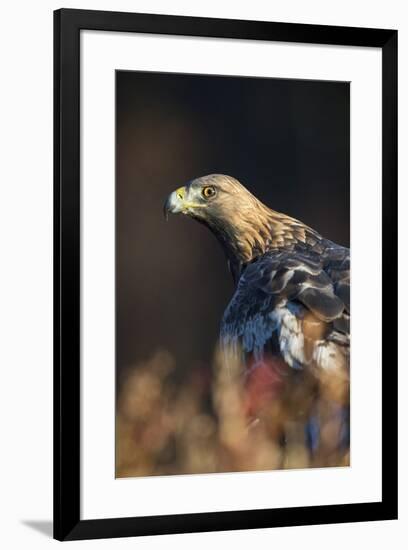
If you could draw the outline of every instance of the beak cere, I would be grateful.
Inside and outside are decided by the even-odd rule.
[[[164,215],[167,221],[168,215],[170,213],[176,214],[182,212],[186,209],[185,198],[185,194],[186,190],[185,187],[181,187],[170,194],[166,200],[164,206]]]

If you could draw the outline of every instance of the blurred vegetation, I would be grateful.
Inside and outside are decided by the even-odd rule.
[[[178,378],[175,360],[169,353],[161,351],[145,362],[127,370],[118,393],[116,427],[116,477],[123,477],[318,467],[349,465],[349,443],[344,444],[344,423],[338,410],[348,410],[349,390],[348,375],[318,377],[270,363],[254,369],[255,376],[245,381],[237,362],[229,360],[227,369],[220,353],[216,354],[211,372],[204,367],[193,367],[188,377]],[[318,442],[311,443],[307,436],[313,424],[318,433]]]

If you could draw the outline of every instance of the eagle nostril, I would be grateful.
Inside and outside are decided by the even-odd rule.
[[[184,200],[185,194],[185,188],[183,187],[178,187],[180,188],[176,189],[174,193],[178,200]]]

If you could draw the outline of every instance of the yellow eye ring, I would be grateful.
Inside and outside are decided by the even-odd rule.
[[[212,186],[207,186],[202,189],[202,193],[203,197],[207,199],[213,197],[216,193],[215,188]]]

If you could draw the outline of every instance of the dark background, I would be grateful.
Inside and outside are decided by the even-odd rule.
[[[349,83],[117,71],[116,77],[117,141],[116,218],[117,368],[119,385],[124,368],[137,365],[159,349],[166,349],[175,357],[178,372],[182,374],[196,366],[210,365],[222,315],[233,291],[232,281],[221,249],[212,234],[203,226],[184,216],[173,216],[165,223],[162,210],[165,199],[170,192],[193,178],[212,173],[223,173],[236,177],[267,205],[301,220],[336,242],[349,247]]]

